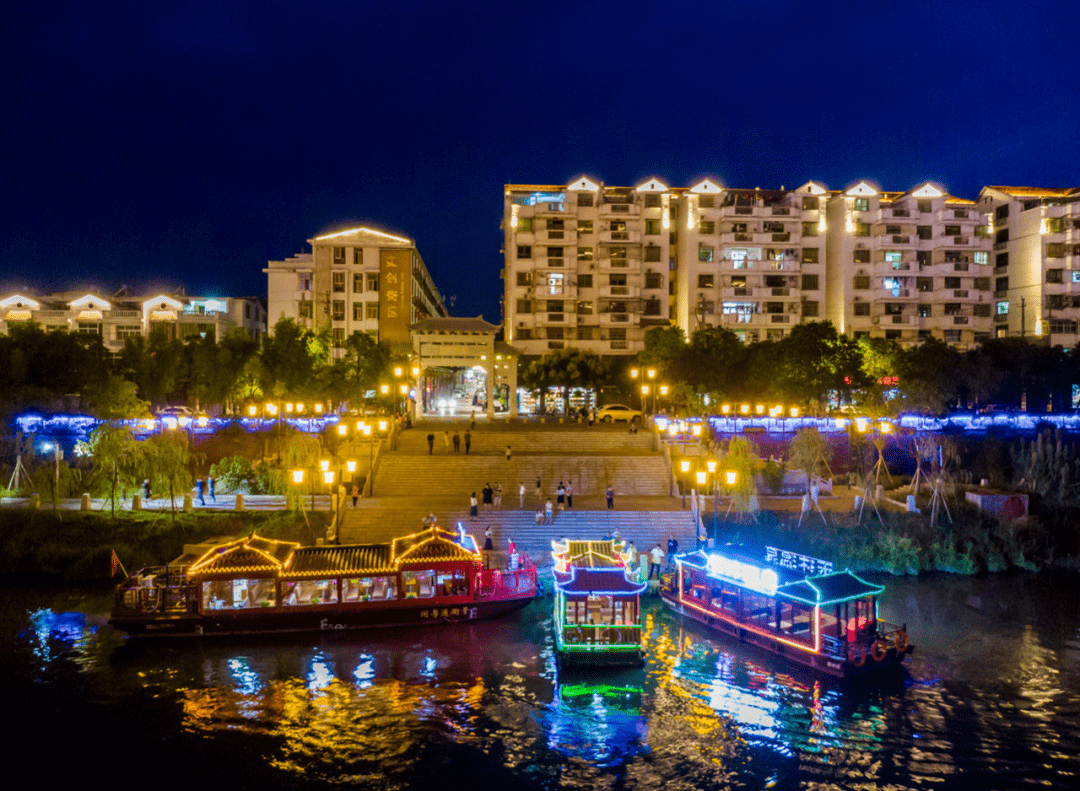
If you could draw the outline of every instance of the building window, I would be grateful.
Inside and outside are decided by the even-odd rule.
[[[532,312],[532,307],[531,300],[525,299],[518,299],[516,302],[516,312],[520,314],[527,314]]]
[[[576,331],[577,340],[589,341],[594,339],[594,328],[590,327],[578,327]]]
[[[661,232],[661,221],[657,219],[647,219],[645,222],[645,235],[659,235]]]
[[[866,302],[855,302],[853,305],[853,316],[870,316],[870,304]]]
[[[932,226],[917,226],[917,235],[920,240],[931,240],[933,237]]]
[[[645,276],[645,289],[659,289],[663,287],[662,276],[660,273],[654,272],[647,272]]]
[[[819,248],[802,248],[802,259],[803,263],[819,263]]]
[[[1007,251],[1002,253],[998,253],[995,257],[995,267],[1007,267],[1009,261]]]
[[[852,278],[852,286],[854,290],[868,290],[870,287],[870,277],[865,275],[857,275]]]
[[[141,335],[141,329],[140,325],[118,325],[116,328],[116,336],[117,340],[123,340]]]
[[[976,277],[974,280],[974,289],[979,290],[988,291],[990,288],[990,277]]]
[[[656,245],[647,245],[644,250],[644,260],[647,262],[661,262],[661,248]]]
[[[962,305],[959,303],[944,303],[944,315],[949,316],[957,316],[962,314]]]
[[[354,248],[353,253],[353,261],[354,265],[359,266],[363,265],[363,252],[362,248]]]
[[[945,289],[961,289],[961,277],[944,277],[944,285]]]
[[[661,196],[658,194],[646,194],[644,197],[644,202],[645,208],[656,208],[661,206]]]
[[[359,273],[353,274],[353,293],[363,293],[363,281],[364,275]]]
[[[961,234],[960,225],[946,225],[944,228],[944,236],[958,236]]]
[[[344,265],[346,260],[345,247],[333,247],[333,264]]]
[[[379,317],[379,302],[366,302],[366,318],[370,320],[372,319],[377,320]]]
[[[1047,245],[1047,258],[1060,258],[1064,257],[1065,251],[1065,245],[1062,243],[1051,243]]]
[[[579,301],[577,304],[577,313],[580,315],[591,315],[593,312],[593,303],[590,301]]]
[[[517,259],[530,259],[532,256],[531,245],[517,245]]]
[[[973,255],[973,259],[975,264],[982,265],[987,265],[989,253],[985,251],[976,251]]]
[[[853,207],[855,211],[867,211],[869,208],[869,202],[868,198],[863,197],[861,198],[855,198],[854,201]]]
[[[578,220],[577,225],[577,232],[580,234],[593,234],[593,220]]]
[[[856,222],[854,225],[854,236],[859,237],[869,237],[871,234],[871,226],[867,223]]]
[[[802,304],[802,315],[809,318],[818,317],[819,313],[819,303],[816,301],[804,301]]]
[[[592,261],[594,254],[592,247],[577,247],[577,261]]]
[[[516,282],[518,286],[530,286],[532,283],[532,273],[528,272],[517,272]]]
[[[714,288],[714,275],[710,274],[700,274],[698,277],[698,288]]]
[[[961,330],[944,330],[944,341],[947,343],[961,343]]]
[[[1060,284],[1064,282],[1063,273],[1063,269],[1046,269],[1046,282],[1050,284]]]
[[[933,277],[916,277],[916,289],[920,292],[933,292]]]
[[[564,327],[547,327],[546,332],[547,338],[553,340],[564,340]]]
[[[924,318],[930,318],[932,315],[932,305],[925,303],[919,303],[917,307],[917,312],[919,317]]]
[[[346,272],[332,272],[332,290],[336,293],[343,293],[346,287],[345,283],[346,279]]]
[[[699,246],[699,261],[704,262],[713,262],[714,249],[710,246]]]
[[[594,204],[594,197],[591,192],[577,193],[577,205],[581,207],[592,207]]]
[[[853,251],[853,262],[856,264],[870,264],[870,251],[865,249],[857,249]]]
[[[715,233],[715,221],[701,221],[699,224],[699,233],[704,234],[710,235]]]
[[[339,349],[343,347],[344,343],[345,333],[344,328],[333,328],[332,333],[332,342],[334,348]]]
[[[364,318],[364,303],[360,301],[353,302],[353,321],[362,321]]]
[[[1009,230],[1006,228],[1000,230],[995,233],[995,243],[1003,243],[1009,241]]]
[[[344,300],[334,300],[332,303],[332,320],[337,321],[343,321],[345,318],[345,304]]]
[[[593,274],[580,274],[577,278],[577,284],[579,288],[593,288]]]
[[[518,218],[517,231],[519,233],[532,233],[534,229],[533,218],[529,217]]]
[[[805,274],[801,276],[801,290],[819,290],[819,276],[815,274]]]
[[[304,300],[299,303],[299,309],[298,314],[301,319],[311,319],[313,316],[313,302]]]
[[[609,331],[609,340],[626,341],[626,328],[611,328]]]
[[[802,235],[808,237],[815,237],[819,235],[819,228],[817,222],[802,222]]]
[[[369,273],[367,276],[367,291],[371,293],[379,292],[379,275],[376,273]]]
[[[801,205],[803,210],[817,210],[819,207],[819,199],[815,197],[803,197]]]

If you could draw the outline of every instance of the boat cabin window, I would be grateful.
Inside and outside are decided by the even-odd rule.
[[[780,602],[780,631],[802,640],[808,640],[812,638],[811,620],[813,611],[809,606],[796,603]]]
[[[773,619],[775,600],[765,596],[747,591],[743,593],[743,604],[742,619],[757,623],[763,626],[770,625]]]
[[[332,604],[337,602],[337,579],[323,579],[321,580],[307,580],[282,583],[282,606]]]
[[[440,572],[437,576],[437,589],[438,595],[445,596],[459,596],[468,595],[468,584],[463,570],[456,570],[448,572]]]
[[[408,571],[402,572],[403,589],[406,598],[430,598],[435,596],[436,592],[435,584],[436,572],[432,570],[422,570],[420,571]]]
[[[614,623],[614,618],[613,597],[609,596],[591,596],[588,597],[587,604],[586,623],[593,624],[609,624]]]
[[[233,580],[211,581],[203,582],[201,588],[202,610],[230,610],[260,607],[268,607],[276,605],[274,580],[266,579],[235,579]]]
[[[364,577],[343,580],[342,598],[344,602],[396,600],[397,596],[396,577]]]

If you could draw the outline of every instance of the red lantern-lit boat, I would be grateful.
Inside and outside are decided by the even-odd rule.
[[[435,526],[385,544],[307,547],[252,535],[211,549],[190,563],[141,570],[117,587],[110,624],[134,636],[190,636],[336,630],[455,623],[498,616],[525,607],[539,594],[536,569],[526,555],[514,559],[514,571],[484,568],[483,558],[472,536],[459,527],[456,533]]]
[[[909,643],[906,627],[887,624],[877,617],[877,602],[885,587],[868,582],[849,571],[834,572],[831,563],[769,547],[762,557],[731,546],[720,549],[677,555],[675,573],[664,575],[659,589],[663,600],[672,610],[747,643],[753,644],[793,661],[837,677],[855,676],[870,670],[896,665],[915,649]]]

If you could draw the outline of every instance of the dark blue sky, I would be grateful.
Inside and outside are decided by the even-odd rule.
[[[456,296],[455,314],[499,319],[502,186],[506,183],[561,183],[582,172],[621,186],[655,175],[678,187],[708,173],[733,187],[794,187],[813,177],[836,189],[865,176],[890,189],[906,189],[927,178],[943,182],[954,194],[973,198],[984,183],[1079,186],[1077,44],[1080,2],[935,2],[605,3],[331,2],[159,3],[45,2],[4,7],[0,56],[4,103],[0,227],[0,285],[46,290],[69,285],[185,285],[190,293],[245,295],[266,293],[265,261],[306,250],[305,239],[349,221],[367,220],[414,237],[443,294]]]

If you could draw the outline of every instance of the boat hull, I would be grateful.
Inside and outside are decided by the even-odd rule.
[[[662,590],[661,597],[665,604],[676,614],[694,620],[712,629],[739,641],[765,650],[786,660],[837,678],[854,677],[891,668],[896,669],[907,655],[913,652],[914,647],[909,645],[902,651],[893,646],[888,647],[883,657],[879,660],[864,655],[862,665],[847,659],[842,660],[822,654],[791,647],[782,641],[745,628],[738,622],[703,612],[691,607],[686,607],[671,593]]]
[[[391,606],[339,605],[241,610],[194,614],[180,613],[114,617],[109,624],[135,638],[197,637],[305,632],[336,632],[375,628],[394,628],[456,624],[501,616],[523,608],[532,602],[536,595],[452,603],[418,603],[413,600],[402,601]]]
[[[624,650],[616,651],[599,649],[591,651],[574,651],[558,650],[557,655],[557,661],[559,669],[616,668],[639,668],[644,667],[644,654],[640,649],[635,651]]]

